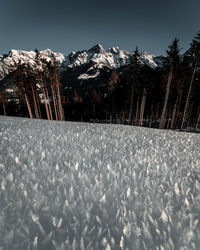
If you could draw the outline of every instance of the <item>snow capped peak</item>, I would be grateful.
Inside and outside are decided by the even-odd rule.
[[[88,50],[85,50],[76,52],[72,52],[67,56],[57,52],[53,52],[52,50],[48,48],[45,50],[40,51],[41,58],[50,61],[55,59],[57,64],[61,71],[71,68],[79,67],[83,65],[90,64],[89,69],[83,74],[84,78],[91,77],[89,72],[93,72],[93,76],[98,75],[98,70],[105,68],[109,70],[118,68],[129,64],[131,55],[133,55],[134,52],[123,50],[118,47],[113,47],[106,50],[98,43]],[[0,80],[15,69],[17,63],[20,62],[23,64],[29,64],[33,66],[35,62],[35,51],[27,51],[11,49],[8,54],[0,57]],[[148,52],[142,51],[140,55],[141,62],[148,65],[152,67],[157,67],[157,65],[160,65],[160,60],[156,57]],[[80,78],[83,79],[82,75]]]
[[[29,51],[19,50],[11,49],[9,52],[8,56],[13,56],[11,57],[15,56],[14,57],[26,56],[35,54],[35,52],[33,51]]]
[[[17,55],[19,52],[19,50],[12,49],[9,51],[9,55],[13,56],[11,55]]]
[[[43,50],[43,52],[52,53],[52,50],[48,48],[45,50]]]
[[[143,62],[148,64],[153,67],[157,67],[157,65],[155,61],[154,60],[155,56],[152,54],[145,51],[143,51],[140,53],[140,57]]]
[[[28,64],[32,67],[35,63],[35,59],[36,53],[35,51],[28,51],[11,49],[8,54],[1,57],[0,58],[0,80],[4,78],[5,76],[11,72],[16,68],[16,64],[20,62],[22,64]],[[45,60],[49,61],[53,60],[54,57],[56,61],[58,65],[58,66],[62,68],[62,65],[65,60],[65,56],[63,54],[54,52],[49,49],[45,49],[47,50],[40,51],[41,58],[45,59]]]
[[[88,52],[99,53],[105,53],[105,51],[103,47],[98,43],[99,44],[97,44],[90,49],[89,48]]]
[[[89,65],[89,68],[77,78],[80,79],[84,79],[93,78],[99,75],[100,70],[104,69],[111,70],[119,68],[126,65],[130,64],[130,59],[134,52],[130,52],[125,50],[123,50],[118,47],[113,47],[106,50],[99,44],[98,44],[89,49],[90,50],[79,51],[75,53],[71,53],[67,58],[67,60],[65,64],[67,68],[75,68],[77,67]],[[155,56],[147,52],[141,52],[140,55],[140,59],[143,64],[146,64],[153,68],[157,67],[157,62],[155,62]]]

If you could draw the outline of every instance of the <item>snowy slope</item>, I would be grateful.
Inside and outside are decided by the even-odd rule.
[[[200,243],[199,205],[200,201],[200,136],[192,133],[180,133],[128,126],[62,122],[0,117],[0,249],[96,249],[199,249]]]

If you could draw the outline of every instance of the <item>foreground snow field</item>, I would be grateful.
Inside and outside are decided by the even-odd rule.
[[[182,133],[127,126],[61,122],[15,118],[0,117],[0,249],[28,249],[108,249],[199,249],[200,241],[200,134]]]

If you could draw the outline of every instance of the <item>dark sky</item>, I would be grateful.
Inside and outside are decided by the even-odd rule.
[[[164,53],[173,38],[177,36],[180,40],[180,44],[183,49],[183,51],[187,49],[193,37],[200,28],[200,0],[122,0],[120,1],[114,0],[19,0],[0,0],[0,53],[7,52],[11,49],[15,49],[34,50],[36,47],[40,50],[48,48],[66,54],[73,51],[88,49],[99,42],[105,49],[115,46],[128,50],[134,50],[137,45],[141,51],[142,49],[157,55]]]

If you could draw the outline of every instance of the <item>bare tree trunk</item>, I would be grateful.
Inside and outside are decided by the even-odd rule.
[[[52,97],[53,99],[54,109],[56,120],[58,120],[58,117],[57,110],[55,97],[54,88],[51,82]]]
[[[175,121],[173,127],[174,129],[178,127],[179,117],[180,107],[182,98],[183,90],[183,85],[182,83],[181,88],[178,95],[177,108],[175,117]]]
[[[136,111],[135,120],[135,124],[137,127],[138,123],[138,119],[139,107],[139,97],[138,95],[137,102]]]
[[[167,124],[166,128],[169,129],[171,121],[170,119],[171,117],[171,109],[172,109],[170,105],[168,113],[167,116],[168,114]]]
[[[46,96],[48,100],[48,104],[47,104],[49,109],[50,119],[53,120],[52,112],[50,103],[49,99],[48,90],[46,87]]]
[[[159,118],[159,111],[158,107],[156,107],[157,111],[155,113],[155,119],[156,125],[157,125]],[[158,127],[159,129],[159,125],[158,123]]]
[[[176,128],[175,127],[175,120],[177,112],[178,103],[179,101],[181,89],[180,92],[178,89],[178,91],[175,103],[173,108],[171,120],[170,127],[172,129]],[[180,84],[180,80],[178,80],[178,87]],[[181,88],[182,90],[182,87]]]
[[[143,124],[143,119],[145,107],[146,97],[146,90],[144,87],[142,101],[140,111],[139,126],[142,126]]]
[[[25,99],[27,106],[30,118],[32,119],[33,117],[31,109],[27,96],[25,92],[25,89],[24,91],[25,95]]]
[[[197,113],[197,118],[194,125],[194,130],[197,130],[198,129],[198,125],[200,121],[200,107]]]
[[[162,129],[165,127],[166,115],[166,109],[169,95],[171,82],[172,80],[173,72],[173,68],[171,68],[168,76],[168,80],[166,90],[165,98],[162,112],[161,116],[160,125],[159,123],[159,128]]]
[[[56,106],[58,118],[58,120],[61,120],[60,109],[59,108],[58,99],[57,90],[55,96],[56,96],[55,99]]]
[[[5,104],[3,103],[4,116],[8,115],[6,113],[6,111]]]
[[[112,117],[113,123],[115,121],[116,123],[117,118],[116,114],[115,101],[115,96],[116,95],[112,94]]]
[[[187,108],[188,110],[189,101],[190,93],[191,95],[192,86],[194,79],[195,74],[197,65],[197,61],[196,60],[194,67],[191,79],[189,88],[188,92],[185,106],[183,116],[180,130],[183,130],[185,123]]]
[[[107,110],[105,113],[105,123],[107,123]]]
[[[112,117],[112,112],[110,112],[110,124],[112,124],[113,116]]]
[[[44,86],[42,86],[43,97],[44,97],[45,108],[47,116],[47,119],[50,120],[49,112],[47,104],[47,98],[45,92]]]
[[[125,111],[122,111],[122,124],[125,124]]]
[[[173,108],[171,121],[170,128],[173,129],[174,129],[174,124],[175,118],[177,107],[177,100],[176,103],[175,103]]]
[[[133,102],[134,88],[134,84],[132,84],[131,93],[131,99],[129,111],[129,116],[128,121],[129,119],[129,123],[130,125],[132,120],[133,106]]]
[[[150,129],[152,125],[153,113],[153,103],[151,106],[151,113],[150,118],[149,125]]]
[[[121,117],[120,112],[116,112],[116,122],[117,124],[121,124],[121,118],[120,120]]]
[[[40,106],[40,99],[38,98],[40,98],[37,94],[36,96],[36,100],[38,107],[39,119],[42,118]]]
[[[37,105],[36,99],[34,91],[32,84],[31,82],[31,85],[32,92],[34,104],[35,115],[37,119],[39,119],[39,115]]]
[[[189,120],[191,116],[193,107],[194,104],[192,103],[190,104],[189,102],[188,110],[190,110],[186,113],[188,113],[188,118],[185,123],[185,124],[186,129],[189,125]]]
[[[59,86],[58,79],[56,79],[57,81],[56,82],[57,92],[58,102],[60,114],[60,120],[62,120],[63,122],[64,118],[63,111],[61,100],[61,98]]]

